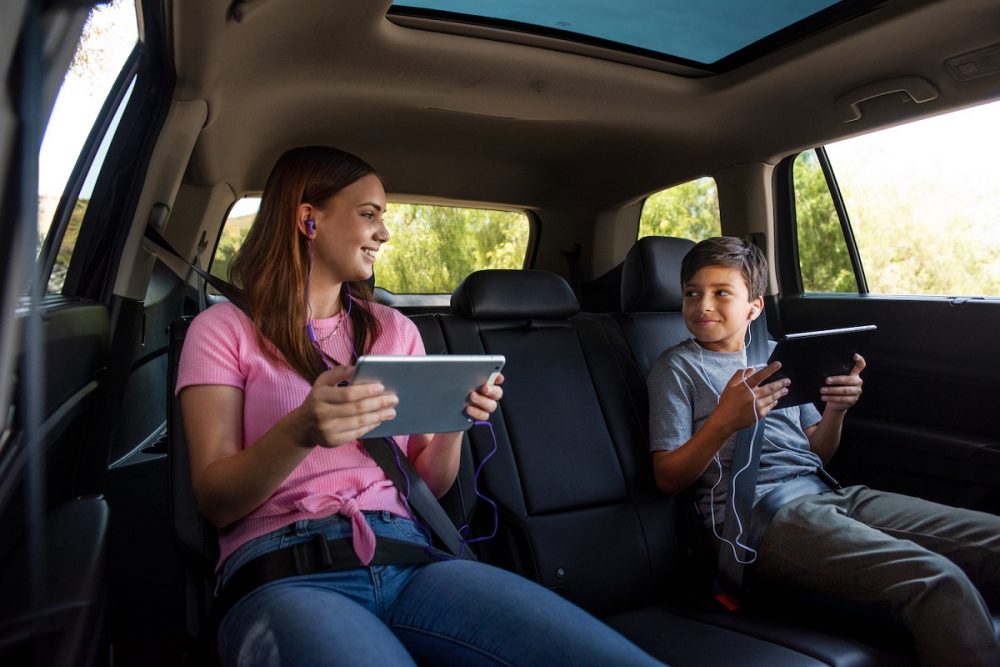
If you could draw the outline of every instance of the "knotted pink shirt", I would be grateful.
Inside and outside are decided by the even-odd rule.
[[[302,519],[318,519],[338,513],[352,520],[355,551],[363,563],[371,562],[376,540],[361,511],[388,511],[401,516],[408,516],[396,489],[358,441],[334,448],[315,447],[266,502],[245,517],[219,530],[220,565],[245,542]],[[234,305],[220,302],[193,319],[181,355],[176,393],[191,385],[227,385],[243,390],[243,448],[248,448],[305,399],[312,386],[295,371],[264,356],[257,343],[252,321]],[[371,354],[424,355],[424,348],[415,324],[392,308],[373,303],[369,305],[383,328]],[[350,324],[346,320],[334,334],[340,316],[312,322],[323,350],[342,363],[352,363]],[[405,454],[408,437],[398,435],[396,441]]]

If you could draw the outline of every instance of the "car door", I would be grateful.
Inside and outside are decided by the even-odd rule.
[[[80,55],[77,46],[91,16],[87,3],[4,2],[0,59],[5,76],[0,151],[3,180],[0,261],[5,285],[0,330],[0,417],[3,421],[0,466],[0,664],[83,665],[108,662],[108,556],[110,513],[104,494],[108,446],[107,408],[117,395],[108,387],[114,312],[97,288],[102,275],[91,258],[103,256],[96,220],[125,210],[123,202],[116,203],[106,158],[122,151],[122,129],[134,131],[142,122],[136,114],[127,114],[140,62],[141,44],[134,39],[127,45],[124,65],[118,62],[94,104],[94,125],[86,127],[76,147],[57,137],[51,154],[66,163],[59,192],[43,192],[47,171],[45,141],[71,124],[65,118],[79,120],[84,104],[72,104],[59,117],[57,99],[65,100],[68,68]],[[130,4],[133,35],[137,26],[134,5]]]
[[[995,418],[996,397],[1000,391],[1000,351],[995,337],[1000,328],[1000,215],[1000,189],[989,165],[1000,144],[995,131],[1000,105],[993,103],[854,138],[787,158],[777,170],[778,260],[781,322],[786,332],[875,323],[879,330],[865,351],[864,394],[849,414],[842,443],[831,469],[843,480],[911,494],[954,505],[1000,513],[1000,431]]]

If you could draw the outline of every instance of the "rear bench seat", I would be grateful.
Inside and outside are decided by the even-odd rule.
[[[580,314],[575,296],[562,278],[542,271],[490,271],[472,273],[453,294],[451,315],[436,316],[449,353],[506,355],[505,396],[492,421],[500,450],[483,470],[480,487],[501,505],[501,533],[478,548],[481,558],[533,578],[602,618],[658,658],[674,665],[881,665],[869,648],[856,642],[777,622],[761,623],[690,603],[681,501],[661,494],[653,484],[646,430],[648,411],[644,377],[617,322],[610,315]],[[494,445],[489,432],[479,427],[469,433],[473,458],[479,462]],[[469,479],[459,485],[468,497]],[[421,331],[434,330],[425,320]]]
[[[451,315],[414,315],[428,353],[499,353],[507,356],[505,397],[492,420],[499,450],[481,474],[480,487],[500,505],[501,528],[495,539],[475,545],[481,559],[532,578],[601,617],[652,654],[676,667],[722,664],[782,666],[817,665],[856,666],[912,663],[880,661],[865,645],[776,621],[762,622],[742,614],[729,614],[691,603],[690,567],[681,500],[663,495],[654,487],[646,434],[648,410],[644,378],[647,364],[639,365],[629,343],[643,340],[656,346],[655,317],[644,317],[643,335],[627,340],[622,330],[635,332],[626,315],[581,314],[570,287],[559,276],[539,271],[486,271],[473,274],[453,294]],[[192,584],[186,596],[189,631],[194,638],[210,601],[214,543],[193,506],[184,438],[175,399],[170,391],[170,416],[173,526]],[[465,444],[458,481],[442,502],[457,526],[470,522],[480,536],[492,528],[492,511],[474,500],[473,467],[494,447],[490,432],[476,426]],[[171,339],[172,378],[187,323],[178,322]]]

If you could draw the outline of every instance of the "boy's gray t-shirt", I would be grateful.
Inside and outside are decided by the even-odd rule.
[[[673,450],[687,442],[717,406],[722,389],[738,369],[747,367],[745,351],[733,352],[715,352],[704,349],[691,338],[664,351],[655,362],[647,379],[650,404],[650,451]],[[822,465],[819,457],[811,451],[804,429],[819,422],[822,417],[812,404],[771,411],[763,421],[764,437],[757,480],[755,502],[779,484],[799,475],[810,472]],[[720,465],[713,461],[697,482],[695,491],[697,503],[707,526],[722,524],[728,500],[728,474],[724,474],[720,483]],[[717,458],[723,471],[728,471],[732,460],[736,437],[732,436],[720,450]],[[771,350],[776,343],[770,342]]]

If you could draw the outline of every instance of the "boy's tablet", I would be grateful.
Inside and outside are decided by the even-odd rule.
[[[377,437],[397,435],[462,431],[470,428],[473,422],[464,412],[469,394],[478,387],[493,382],[505,363],[505,357],[501,355],[458,355],[390,356],[370,355],[359,357],[352,383],[378,381],[399,398],[395,419],[383,423],[362,437]]]
[[[875,324],[855,327],[788,334],[779,341],[767,362],[781,361],[782,368],[771,376],[767,382],[785,378],[790,378],[789,393],[778,401],[776,410],[806,403],[820,401],[820,388],[824,386],[827,377],[837,375],[847,375],[854,366],[853,355],[861,350],[876,329]]]

